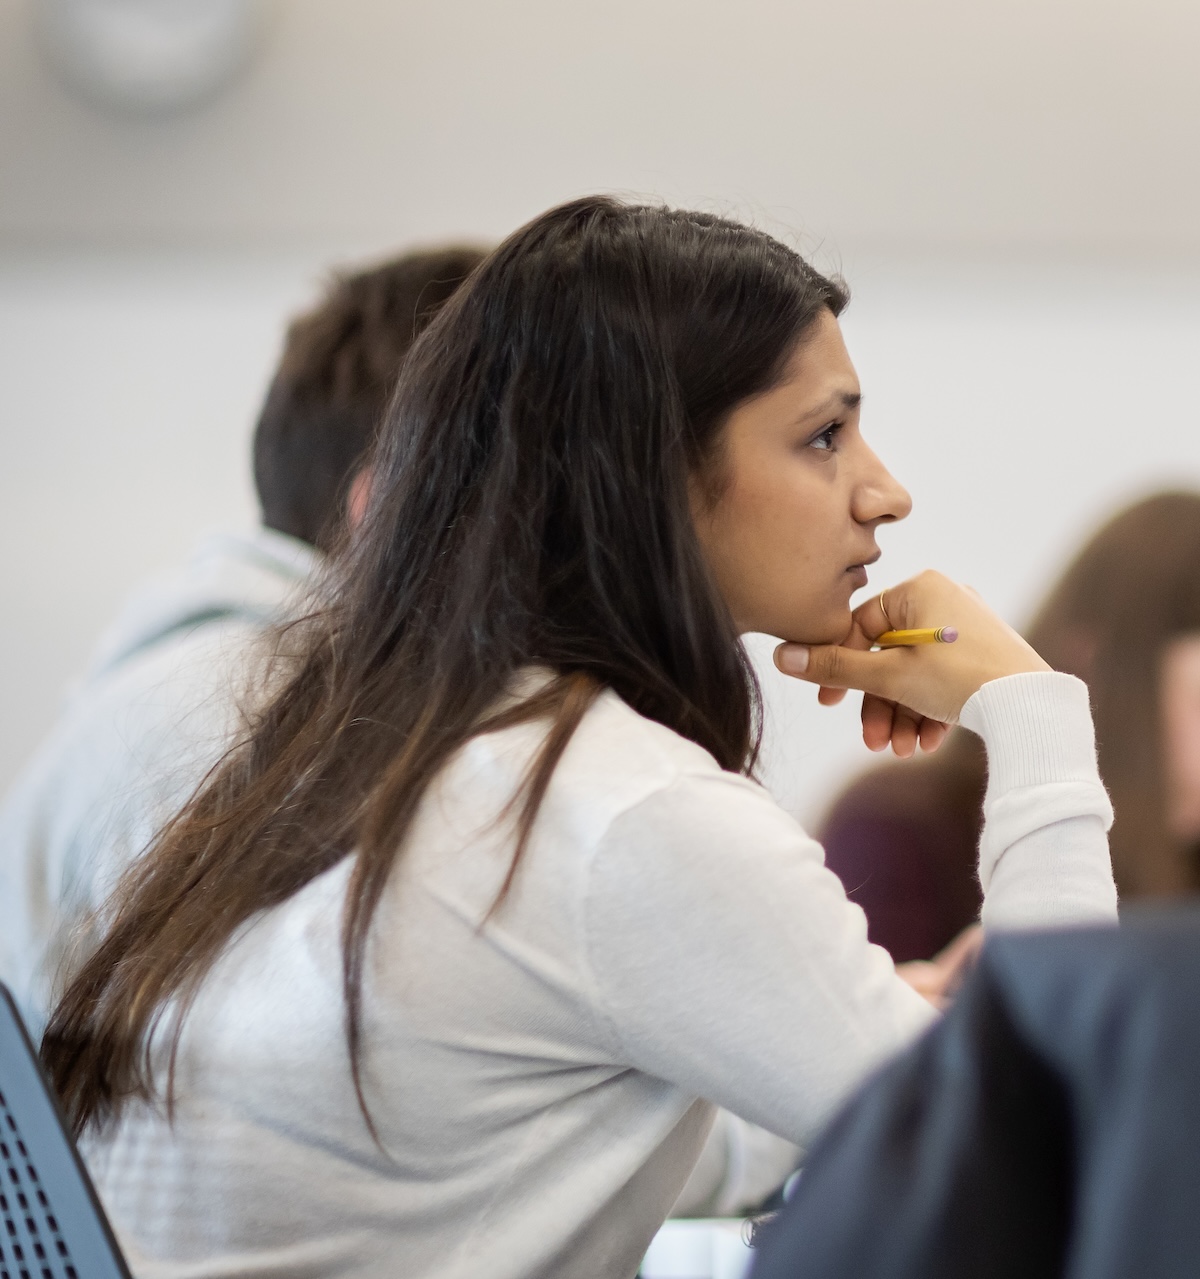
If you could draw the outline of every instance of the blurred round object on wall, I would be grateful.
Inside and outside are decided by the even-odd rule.
[[[39,31],[46,56],[70,87],[90,100],[120,110],[152,113],[185,109],[214,96],[245,65],[255,47],[261,27],[261,0],[35,0]]]

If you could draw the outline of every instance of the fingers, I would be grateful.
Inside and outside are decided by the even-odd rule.
[[[948,971],[955,971],[973,962],[982,948],[984,940],[984,932],[981,924],[972,924],[963,930],[945,947],[935,956],[933,962]]]
[[[896,974],[931,1003],[942,1009],[948,1007],[972,968],[982,948],[984,937],[982,926],[975,924],[964,930],[930,961],[914,961],[896,965]]]
[[[865,693],[862,702],[862,740],[870,751],[884,751],[890,746],[899,758],[906,760],[916,753],[917,746],[927,753],[935,751],[944,741],[949,728],[939,720],[925,719],[902,706],[897,706],[881,697],[873,697]]]
[[[855,628],[867,639],[867,648],[881,634],[888,630],[901,628],[904,624],[904,611],[902,598],[896,592],[888,596],[886,591],[869,599],[855,609],[853,615]],[[884,595],[887,595],[886,606],[888,611],[884,612]]]
[[[866,601],[853,611],[854,620],[872,640],[887,630],[950,624],[942,615],[953,599],[961,595],[963,589],[940,574],[927,570],[914,577],[895,585]]]
[[[941,746],[949,732],[949,726],[941,721],[926,718],[921,721],[920,732],[920,741],[921,749],[927,753],[933,753]]]
[[[784,673],[819,684],[818,701],[824,706],[834,706],[844,699],[848,685],[861,688],[855,662],[876,662],[884,655],[850,648],[846,645],[812,647],[783,643],[775,651],[775,664]],[[934,751],[940,746],[948,730],[945,724],[922,716],[880,695],[866,692],[862,704],[863,741],[875,753],[890,746],[900,759],[914,756],[919,745],[924,751]],[[837,683],[824,681],[837,678]]]
[[[919,739],[919,729],[921,718],[901,706],[897,706],[893,715],[892,742],[893,753],[899,758],[907,759],[915,754]]]
[[[920,995],[936,1008],[943,1011],[945,1005],[944,993],[945,977],[936,964],[928,961],[909,961],[895,966],[896,974]]]
[[[903,656],[900,650],[873,652],[851,647],[847,644],[829,644],[809,646],[785,642],[777,647],[774,654],[775,664],[781,672],[809,682],[840,689],[853,688],[883,696],[888,695],[897,656]]]
[[[880,698],[864,695],[861,714],[864,744],[872,751],[877,752],[884,750],[891,742],[894,707],[892,703]]]
[[[984,933],[981,925],[975,924],[963,930],[953,941],[934,957],[932,963],[942,976],[942,997],[948,1002],[957,992],[975,964],[984,944]]]
[[[841,645],[860,651],[867,651],[871,649],[873,641],[864,631],[857,621],[852,621],[851,629],[843,640]],[[823,686],[818,690],[818,700],[821,705],[832,706],[839,704],[845,698],[847,690],[843,688]]]
[[[900,758],[909,758],[915,754],[919,743],[923,747],[926,736],[940,744],[937,722],[926,720],[902,706],[898,706],[882,698],[864,695],[862,710],[863,740],[870,750],[878,752],[885,749],[890,744],[895,755]]]

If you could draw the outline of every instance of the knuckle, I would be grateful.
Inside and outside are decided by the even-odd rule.
[[[835,645],[818,650],[820,662],[820,671],[823,679],[834,685],[839,685],[844,681],[845,667],[845,659],[840,649]]]

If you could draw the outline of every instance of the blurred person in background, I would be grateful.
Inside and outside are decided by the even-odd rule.
[[[0,810],[0,979],[10,986],[35,1034],[41,1028],[64,964],[87,947],[92,919],[129,863],[146,848],[161,823],[182,804],[240,727],[239,690],[254,642],[304,600],[311,580],[365,495],[361,466],[405,355],[417,335],[484,255],[477,248],[451,247],[408,254],[376,267],[337,278],[318,306],[292,323],[257,425],[253,447],[254,476],[262,514],[262,526],[247,534],[222,534],[207,539],[188,563],[139,589],[99,642],[58,723],[17,780]]]
[[[1055,669],[1075,674],[1089,685],[1098,738],[1100,771],[1113,800],[1116,818],[1110,837],[1115,879],[1123,898],[1183,895],[1200,889],[1200,511],[1200,494],[1168,491],[1140,502],[1114,517],[1087,543],[1049,594],[1026,634],[1031,644]],[[869,936],[899,962],[929,958],[978,917],[981,898],[975,867],[986,779],[983,746],[975,735],[956,729],[934,757],[883,765],[854,782],[833,805],[821,831],[828,863],[869,918]]]

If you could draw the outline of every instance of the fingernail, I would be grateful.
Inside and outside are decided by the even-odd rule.
[[[775,659],[778,669],[784,673],[791,675],[802,675],[807,669],[809,662],[810,655],[808,647],[796,644],[782,644],[775,650]]]

